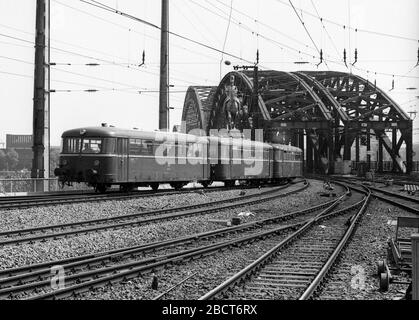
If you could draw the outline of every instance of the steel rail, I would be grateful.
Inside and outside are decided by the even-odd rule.
[[[374,191],[383,193],[390,196],[398,198],[404,200],[412,202],[419,204],[419,199],[414,198],[410,197],[400,194],[386,190],[383,190],[375,187],[369,186],[368,187],[368,188]]]
[[[309,286],[300,297],[299,300],[306,300],[310,298],[314,293],[327,275],[333,266],[339,256],[355,232],[356,226],[360,220],[361,216],[365,213],[371,198],[371,191],[368,190],[368,193],[365,199],[364,203],[361,208],[356,215],[355,214],[351,220],[350,225],[343,236],[338,245],[333,252]]]
[[[91,266],[100,263],[117,258],[159,249],[177,244],[200,240],[216,236],[222,236],[226,234],[233,233],[240,231],[246,231],[269,224],[281,222],[299,216],[320,210],[333,204],[337,200],[333,200],[307,209],[301,210],[278,216],[250,222],[237,226],[218,229],[189,236],[172,239],[146,244],[107,251],[94,254],[59,260],[51,261],[44,263],[36,264],[10,269],[0,270],[0,283],[0,288],[13,285],[25,281],[41,279],[44,276],[50,276],[50,267],[59,265],[66,269],[74,270],[77,267],[83,266],[87,264]]]
[[[87,272],[80,276],[90,279],[84,282],[43,294],[29,297],[28,300],[41,299],[53,299],[67,297],[75,293],[85,292],[92,288],[98,287],[108,283],[113,283],[135,277],[144,273],[172,264],[208,255],[228,247],[252,242],[258,239],[262,239],[285,231],[294,229],[306,224],[307,220],[295,224],[283,226],[267,231],[261,232],[254,235],[247,236],[237,239],[227,241],[189,250],[188,250],[150,259],[150,264],[141,265],[144,261],[130,263],[120,266],[114,266],[104,270],[93,271]],[[333,205],[324,211],[334,215],[338,214],[343,211],[348,210],[348,208],[343,209],[330,213],[329,212],[337,205]],[[97,278],[99,274],[108,274],[112,274]],[[117,273],[118,269],[125,270]],[[50,284],[48,281],[43,284]],[[338,199],[336,202],[339,203]]]
[[[382,190],[374,187],[368,186],[367,186],[369,190],[375,191],[371,193],[371,197],[376,198],[380,200],[415,214],[419,215],[419,209],[415,208],[412,207],[408,205],[378,194],[374,192],[379,192],[384,193],[385,195],[400,199],[404,201],[407,201],[415,203],[419,203],[419,199],[417,199],[409,197],[399,194],[385,190]],[[346,181],[343,179],[339,179],[339,181],[345,182],[347,183],[356,184],[355,182],[351,181]],[[359,191],[356,187],[350,186],[351,188],[356,189]],[[361,186],[365,187],[367,187],[362,184],[361,185]]]
[[[100,269],[79,274],[67,277],[66,280],[80,279],[82,277],[90,280],[61,289],[29,298],[30,300],[35,299],[58,298],[66,297],[76,292],[84,292],[95,286],[101,286],[108,283],[113,283],[119,280],[129,279],[131,277],[136,277],[148,271],[154,270],[169,264],[175,264],[187,260],[207,255],[225,248],[236,245],[248,243],[254,241],[259,238],[264,238],[298,227],[300,223],[295,225],[282,226],[271,230],[259,233],[257,235],[247,236],[242,238],[183,251],[177,252],[162,256],[125,264],[112,266],[106,269]],[[33,283],[29,283],[26,288],[19,288],[20,291],[37,285]],[[42,286],[49,285],[50,281],[42,281]],[[1,295],[4,290],[0,290]],[[117,270],[126,270],[119,272]],[[101,275],[105,276],[98,278]]]
[[[218,295],[228,290],[247,278],[250,277],[266,264],[273,259],[280,250],[288,245],[293,241],[300,236],[317,222],[335,215],[335,213],[327,214],[322,212],[308,222],[299,229],[264,254],[246,267],[225,281],[215,288],[199,298],[199,300],[206,300],[215,298]],[[365,197],[364,199],[353,205],[342,210],[343,212],[357,208],[360,206],[364,207],[369,198]],[[355,219],[351,219],[351,225],[354,223]]]
[[[171,264],[210,254],[224,248],[255,241],[257,239],[263,239],[281,232],[297,228],[307,222],[308,220],[291,225],[283,226],[270,230],[243,237],[238,239],[230,240],[221,243],[217,243],[180,252],[172,253],[168,255],[146,259],[142,261],[125,264],[118,266],[113,266],[104,270],[96,270],[83,273],[72,278],[71,276],[65,279],[72,281],[72,279],[89,279],[82,283],[76,284],[66,288],[32,297],[28,299],[37,299],[65,297],[75,292],[83,292],[92,287],[101,286],[108,283],[112,283],[116,281],[138,276],[138,275],[163,266],[169,264]],[[341,202],[343,196],[337,200],[327,202],[332,204],[324,213],[332,210],[335,206]],[[346,208],[333,213],[337,214],[350,208]],[[41,285],[48,285],[50,281],[46,281]],[[101,274],[105,274],[105,277],[96,278]],[[26,289],[34,285],[35,284],[28,284]]]
[[[48,225],[37,227],[4,231],[0,231],[0,237],[5,237],[15,235],[21,235],[27,233],[33,233],[39,231],[45,232],[43,231],[58,229],[73,228],[77,226],[90,225],[115,221],[128,220],[134,218],[141,217],[146,215],[159,214],[174,212],[181,210],[186,210],[199,208],[203,206],[210,206],[215,204],[219,204],[231,201],[231,199],[226,199],[218,201],[200,204],[172,208],[153,210],[132,214],[124,215],[120,215],[111,217],[94,219],[67,223],[64,224]],[[290,185],[285,185],[274,189],[262,192],[257,195],[261,195],[273,193],[286,188]],[[247,197],[256,196],[256,194],[247,196]]]
[[[246,196],[250,199],[242,201],[243,197],[235,199],[236,203],[231,203],[234,199],[226,199],[215,202],[211,202],[195,205],[140,213],[133,216],[140,217],[148,215],[158,215],[160,216],[126,222],[107,225],[102,225],[89,228],[78,229],[74,230],[75,226],[83,225],[101,222],[106,222],[134,218],[131,216],[120,216],[109,218],[78,222],[60,225],[56,225],[25,229],[8,231],[0,233],[0,236],[7,236],[18,235],[37,232],[42,234],[28,237],[16,238],[0,241],[0,245],[7,245],[25,242],[32,242],[52,238],[58,238],[76,234],[94,232],[102,230],[117,229],[135,225],[139,225],[166,220],[181,218],[193,215],[206,214],[236,207],[258,203],[293,194],[308,188],[309,183],[300,188],[289,192],[269,195],[285,188],[278,188],[275,190],[271,190],[261,194],[257,194]],[[53,233],[55,232],[45,234],[44,232],[58,229],[69,228],[73,228],[69,231]],[[169,212],[176,212],[171,214],[163,214]],[[258,198],[253,200],[251,198]]]
[[[69,193],[37,195],[17,196],[0,197],[0,209],[11,209],[24,208],[42,205],[48,206],[49,205],[76,203],[94,201],[101,201],[120,200],[133,199],[141,197],[152,197],[181,194],[192,193],[205,190],[206,193],[228,190],[243,189],[249,189],[256,188],[253,186],[237,186],[233,187],[218,186],[214,187],[203,188],[203,187],[184,189],[176,191],[170,189],[153,191],[149,190],[145,190],[130,192],[125,192],[114,191],[104,194],[99,194],[90,192],[88,193]]]
[[[372,197],[373,197],[388,203],[398,207],[415,214],[419,215],[419,209],[414,208],[407,205],[394,200],[388,198],[374,193],[373,192]]]

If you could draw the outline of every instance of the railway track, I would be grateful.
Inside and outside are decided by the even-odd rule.
[[[312,296],[324,279],[354,232],[356,225],[367,208],[372,193],[368,190],[362,200],[341,211],[339,215],[330,212],[320,213],[300,227],[294,232],[246,267],[230,277],[217,287],[201,297],[200,300],[212,299],[219,297],[237,299],[307,299]]]
[[[419,182],[417,178],[410,176],[406,176],[402,175],[402,176],[394,174],[379,174],[375,176],[379,179],[380,182],[388,179],[392,179],[394,184],[400,185],[402,186],[406,184],[410,184],[419,185]]]
[[[388,191],[373,187],[369,187],[373,192],[373,196],[378,199],[399,207],[405,210],[419,215],[419,199]]]
[[[280,233],[288,232],[304,224],[306,220],[301,219],[305,215],[322,210],[322,213],[329,212],[339,204],[345,195],[339,198],[311,208],[294,212],[280,216],[256,221],[233,227],[225,228],[181,238],[100,253],[92,255],[56,261],[35,265],[0,271],[0,297],[10,298],[19,294],[31,292],[39,292],[33,298],[64,298],[76,292],[83,292],[97,286],[102,286],[108,283],[134,277],[161,267],[186,260],[208,255],[224,249],[267,238]],[[51,284],[51,267],[58,265],[71,272],[65,278],[66,287],[62,289],[39,294],[40,289],[47,291]],[[291,224],[279,227],[273,225],[296,217],[300,219]],[[139,256],[144,257],[144,254],[155,255],[138,261]],[[121,259],[131,260],[123,263],[115,264],[115,261],[121,261]],[[254,231],[268,225],[268,230]],[[241,237],[237,238],[238,233]]]
[[[305,181],[305,179],[294,184],[295,189],[284,193],[279,192],[288,187],[287,185],[263,192],[233,199],[228,199],[188,206],[150,211],[127,215],[62,224],[60,224],[0,232],[0,246],[9,245],[15,245],[21,243],[31,243],[37,241],[67,237],[74,235],[107,230],[112,230],[158,222],[182,218],[195,215],[201,215],[242,206],[260,203],[266,201],[272,200],[279,197],[284,197],[301,191],[307,188],[310,184],[306,183],[302,186],[296,186]]]
[[[249,186],[241,186],[231,187],[217,186],[205,188],[201,187],[197,188],[185,189],[179,191],[175,191],[171,189],[152,191],[146,190],[131,192],[125,192],[114,191],[104,194],[100,194],[93,192],[80,192],[58,193],[52,193],[21,196],[16,196],[0,197],[0,210],[7,210],[25,208],[37,206],[47,206],[61,204],[66,204],[86,202],[91,202],[117,200],[124,200],[145,197],[153,197],[171,195],[182,193],[193,193],[204,189],[206,193],[211,192],[239,189],[249,189],[255,187]]]
[[[386,190],[369,185],[367,186],[372,192],[373,197],[410,212],[419,215],[419,199],[412,196],[406,196],[399,193]],[[362,182],[358,182],[358,180],[352,179],[339,179],[337,180],[358,185],[362,185]]]

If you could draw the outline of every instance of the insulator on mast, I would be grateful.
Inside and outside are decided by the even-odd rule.
[[[320,61],[317,65],[317,67],[321,64],[323,63],[323,52],[321,48],[320,50]]]
[[[142,63],[138,66],[141,66],[145,64],[145,50],[143,50],[142,55]]]
[[[343,54],[343,60],[345,64],[346,68],[347,66],[346,58],[347,59],[346,53],[346,49],[344,49]]]
[[[355,50],[355,57],[354,61],[352,65],[354,66],[357,62],[358,56],[358,51],[356,47]]]
[[[390,91],[393,90],[394,90],[395,81],[394,80],[394,76],[393,74],[392,83],[392,89],[391,87]]]

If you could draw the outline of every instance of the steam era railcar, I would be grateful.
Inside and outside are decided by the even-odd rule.
[[[296,147],[287,145],[273,144],[273,152],[274,156],[273,159],[274,163],[273,174],[273,179],[278,180],[286,178],[292,178],[304,175],[303,174],[303,159],[302,150]]]
[[[209,153],[212,166],[211,177],[213,181],[224,181],[227,186],[233,186],[237,180],[252,182],[266,182],[271,179],[273,167],[272,158],[272,147],[268,144],[260,142],[241,139],[208,137],[210,148]]]
[[[174,189],[180,189],[189,182],[196,181],[201,183],[205,187],[215,181],[221,181],[228,185],[234,185],[237,180],[253,183],[267,182],[293,178],[302,175],[301,150],[294,147],[278,145],[272,146],[266,143],[230,138],[197,136],[178,133],[170,133],[157,131],[153,132],[120,129],[112,127],[103,126],[75,129],[64,132],[62,136],[62,151],[60,157],[59,168],[55,169],[55,175],[59,177],[59,182],[70,184],[74,182],[83,182],[94,187],[98,192],[105,192],[111,185],[119,185],[124,192],[139,186],[149,186],[156,191],[161,183],[169,183]]]
[[[60,156],[60,166],[54,171],[62,183],[83,182],[95,187],[98,191],[103,192],[112,185],[120,185],[122,189],[126,191],[139,186],[150,186],[154,189],[158,189],[159,183],[168,182],[175,188],[180,188],[190,181],[209,181],[210,170],[205,152],[208,143],[207,139],[185,134],[160,132],[149,132],[120,129],[112,127],[88,127],[90,128],[75,129],[64,132],[62,136],[62,152]]]

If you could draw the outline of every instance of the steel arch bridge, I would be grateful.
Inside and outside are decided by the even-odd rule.
[[[356,75],[342,72],[326,71],[313,71],[285,72],[269,70],[257,72],[257,91],[254,85],[255,75],[254,71],[232,71],[221,80],[218,86],[189,87],[185,99],[182,118],[182,132],[189,132],[193,129],[200,129],[207,135],[213,129],[241,130],[248,129],[264,129],[264,141],[276,143],[290,143],[303,149],[305,154],[307,172],[336,173],[342,172],[353,161],[360,161],[362,146],[366,147],[366,163],[370,163],[372,156],[376,156],[379,171],[383,171],[384,149],[393,160],[393,171],[410,173],[412,169],[412,145],[413,131],[412,120],[387,94],[373,83]],[[371,151],[371,137],[375,137],[378,146],[376,154]],[[400,150],[404,144],[406,152],[403,158]]]

